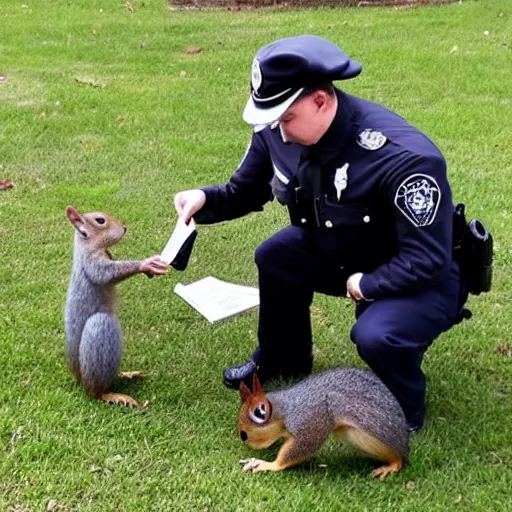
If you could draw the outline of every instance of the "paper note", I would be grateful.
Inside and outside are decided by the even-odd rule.
[[[176,285],[174,291],[206,318],[211,323],[234,315],[259,305],[259,292],[258,288],[234,284],[219,280],[210,276],[188,285],[184,285],[180,283]]]
[[[187,239],[195,230],[196,226],[194,221],[192,218],[187,226],[181,217],[179,218],[173,232],[161,254],[159,257],[169,265],[173,262],[182,246]]]

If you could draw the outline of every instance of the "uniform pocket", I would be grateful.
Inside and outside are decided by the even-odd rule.
[[[335,203],[325,199],[322,206],[322,220],[326,228],[346,228],[347,231],[356,231],[369,233],[374,230],[375,221],[372,217],[371,211],[368,207],[357,205],[350,205]]]
[[[321,206],[321,237],[324,250],[329,250],[338,254],[345,265],[358,271],[368,271],[374,268],[382,252],[379,242],[379,227],[374,213],[370,208],[360,205],[351,205],[335,203],[324,199]]]

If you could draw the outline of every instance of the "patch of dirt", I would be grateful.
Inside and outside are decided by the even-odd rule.
[[[225,9],[231,11],[236,11],[248,9],[269,8],[298,8],[327,7],[360,7],[383,6],[410,7],[432,5],[443,5],[457,2],[461,0],[170,0],[169,4],[171,9]]]

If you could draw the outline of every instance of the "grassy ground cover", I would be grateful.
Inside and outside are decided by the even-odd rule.
[[[175,12],[162,1],[109,2],[102,0],[3,0],[0,9],[0,134],[0,180],[11,178],[15,187],[0,192],[0,510],[54,510],[121,511],[144,510],[250,511],[269,510],[508,510],[512,505],[512,457],[511,286],[512,244],[511,226],[512,10],[509,0],[470,1],[438,8],[221,12]],[[147,410],[121,409],[87,399],[71,378],[64,361],[63,309],[72,254],[72,230],[63,213],[69,203],[84,211],[105,209],[129,225],[127,237],[112,251],[117,258],[142,258],[161,251],[174,225],[173,194],[182,189],[226,180],[239,162],[251,133],[240,117],[247,95],[251,60],[256,50],[271,39],[308,32],[328,37],[365,65],[361,77],[345,84],[347,91],[387,105],[427,132],[447,156],[455,201],[465,201],[471,215],[481,217],[495,234],[495,279],[492,293],[469,300],[475,317],[441,336],[426,356],[425,369],[429,378],[429,420],[424,431],[412,439],[411,465],[383,484],[368,477],[374,463],[348,454],[331,441],[309,463],[280,474],[243,474],[237,460],[254,454],[236,438],[238,395],[221,386],[221,368],[244,360],[256,343],[256,311],[211,326],[173,293],[174,285],[212,275],[228,281],[256,285],[253,248],[288,221],[285,210],[271,203],[262,214],[218,226],[201,227],[188,271],[150,280],[139,276],[119,285],[120,315],[125,337],[124,370],[146,370],[143,382],[116,382],[114,389],[152,403]],[[312,313],[316,347],[315,371],[343,364],[363,366],[347,336],[354,316],[350,302],[316,296]],[[200,53],[187,53],[188,47],[201,47]]]

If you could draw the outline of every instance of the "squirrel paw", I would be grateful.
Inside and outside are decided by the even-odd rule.
[[[142,377],[144,376],[144,372],[142,371],[131,371],[127,372],[120,372],[119,376],[125,378],[129,378],[129,379]]]
[[[275,471],[274,463],[272,463],[257,459],[253,458],[248,459],[244,459],[238,462],[243,466],[242,470],[245,472],[254,472],[252,473],[267,471]]]
[[[118,405],[122,405],[126,407],[131,405],[134,406],[139,406],[138,402],[129,396],[115,393],[111,394],[104,394],[100,396],[101,400],[105,401],[112,404]]]
[[[378,468],[370,474],[374,477],[378,477],[381,481],[385,479],[390,473],[394,473],[399,472],[402,467],[403,463],[400,459],[392,462],[388,465]]]

